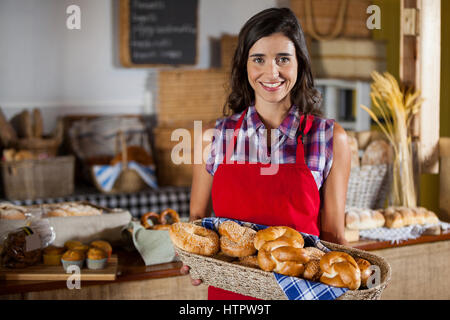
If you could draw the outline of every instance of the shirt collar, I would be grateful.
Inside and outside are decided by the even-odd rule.
[[[295,139],[296,135],[299,125],[300,121],[300,117],[298,107],[292,106],[289,111],[286,117],[282,122],[278,128],[280,132],[286,136],[291,139]],[[264,125],[259,116],[254,106],[250,106],[248,112],[246,116],[247,118],[247,128],[253,128],[256,132],[261,126],[265,126]]]

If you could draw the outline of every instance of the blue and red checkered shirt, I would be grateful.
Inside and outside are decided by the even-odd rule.
[[[287,116],[278,128],[272,131],[270,152],[267,143],[267,130],[260,118],[254,106],[250,106],[242,124],[231,160],[239,162],[246,161],[252,163],[258,162],[283,164],[288,163],[295,163],[296,159],[297,136],[299,132],[300,115],[297,107],[291,107]],[[312,126],[308,133],[303,137],[305,160],[316,182],[318,189],[322,186],[331,169],[333,157],[333,136],[334,120],[314,116]],[[215,127],[216,131],[212,141],[210,153],[206,165],[206,169],[213,176],[219,164],[223,163],[227,144],[231,139],[235,126],[243,112],[224,118],[217,119]]]

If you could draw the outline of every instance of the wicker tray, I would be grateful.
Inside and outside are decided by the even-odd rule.
[[[195,254],[184,251],[174,246],[175,249],[183,263],[189,266],[192,278],[197,279],[201,279],[205,284],[253,297],[266,300],[287,300],[286,296],[278,284],[273,273],[220,260],[213,257],[208,257]],[[378,300],[391,279],[391,270],[390,266],[385,259],[377,255],[364,251],[339,245],[324,241],[320,241],[329,249],[335,251],[342,251],[347,253],[354,257],[362,258],[379,267],[381,272],[379,285],[369,289],[361,290],[349,290],[338,298],[338,300]]]

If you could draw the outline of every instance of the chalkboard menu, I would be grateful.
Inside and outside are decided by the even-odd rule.
[[[197,58],[197,18],[198,0],[120,0],[120,58],[123,65],[129,67],[142,67],[160,65],[195,65]]]

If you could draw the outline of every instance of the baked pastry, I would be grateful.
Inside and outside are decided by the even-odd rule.
[[[111,244],[110,246],[109,242],[102,240],[97,240],[90,243],[90,245],[91,248],[97,248],[102,250],[106,252],[108,259],[110,258],[113,250]]]
[[[200,226],[195,225],[191,223],[178,222],[171,225],[169,231],[169,235],[171,240],[174,245],[183,250],[197,254],[208,256],[211,256],[215,254],[219,251],[219,237],[217,233],[213,231]]]
[[[355,260],[348,254],[344,252],[333,251],[325,254],[320,261],[320,267],[323,272],[320,278],[320,282],[337,287],[349,288],[351,290],[355,290],[359,288],[361,283],[361,275],[360,270]]]
[[[252,229],[247,227],[241,226],[237,223],[232,221],[226,221],[220,224],[218,231],[220,235],[220,248],[223,253],[229,256],[234,257],[243,257],[252,255],[256,253],[256,249],[254,245],[254,240],[256,235],[256,231]]]
[[[75,261],[84,260],[85,258],[85,254],[83,251],[77,250],[68,250],[62,255],[62,259],[68,261]]]
[[[393,159],[393,152],[390,144],[385,141],[380,139],[381,140],[376,140],[370,143],[365,150],[362,157],[361,161],[361,165],[374,165],[387,164],[392,163]]]
[[[377,210],[366,209],[356,208],[351,208],[346,211],[345,216],[345,224],[346,228],[356,230],[360,230],[376,228],[383,227],[385,223],[385,218],[381,212]]]
[[[371,275],[372,275],[372,271],[370,262],[364,259],[360,258],[359,258],[355,260],[360,270],[361,276],[361,286],[367,288],[368,286],[368,281]]]
[[[107,254],[104,250],[97,248],[90,248],[87,253],[87,258],[93,260],[99,260],[107,258]]]
[[[75,240],[69,240],[64,243],[64,247],[69,250],[70,250],[77,246],[83,245],[82,242]]]
[[[54,266],[61,265],[61,260],[62,256],[66,249],[62,247],[50,246],[43,250],[43,261],[44,265]]]
[[[165,210],[160,214],[153,212],[149,212],[145,214],[141,217],[141,223],[146,229],[161,230],[169,230],[171,224],[181,221],[178,214],[175,210],[169,208]],[[152,220],[152,225],[149,224],[149,219]]]
[[[389,228],[399,228],[411,225],[417,224],[421,225],[428,224],[438,224],[439,220],[435,213],[426,209],[422,207],[413,208],[399,207],[390,207],[385,209],[383,213],[386,221],[385,226]]]
[[[305,279],[316,282],[319,281],[321,276],[322,276],[323,272],[320,267],[320,259],[313,259],[306,263],[304,272],[302,276]]]
[[[323,255],[325,255],[325,252],[324,252],[319,249],[315,247],[305,247],[306,254],[310,257],[311,260],[320,260]]]
[[[63,255],[61,259],[61,260],[64,270],[68,271],[67,270],[71,265],[75,265],[81,269],[83,267],[85,259],[85,254],[83,251],[75,250],[67,250]]]
[[[279,239],[280,237],[287,238],[291,241],[294,247],[299,248],[303,248],[304,244],[304,240],[301,234],[296,230],[289,227],[281,226],[274,226],[258,231],[255,236],[254,243],[255,248],[258,250],[267,242]]]
[[[88,269],[99,270],[99,269],[103,269],[106,267],[108,260],[108,254],[104,250],[97,248],[91,247],[88,252],[86,261]]]
[[[47,206],[47,216],[52,217],[58,217],[79,216],[85,216],[100,215],[102,214],[102,210],[91,206],[77,203],[64,203],[62,204],[51,205]]]
[[[70,249],[74,250],[83,251],[81,252],[85,253],[89,250],[89,246],[88,246],[84,244],[79,244],[81,245],[76,245],[72,246],[72,248]]]
[[[26,212],[25,208],[8,203],[4,202],[5,203],[0,203],[0,219],[17,220],[22,220],[26,218],[25,213]]]
[[[304,271],[305,265],[310,259],[308,255],[308,251],[303,248],[304,244],[304,240],[300,233],[291,228],[282,226],[276,226],[274,227],[269,227],[263,230],[258,231],[255,237],[254,244],[256,249],[258,249],[257,261],[261,269],[265,271],[272,271],[289,276],[300,276]]]

